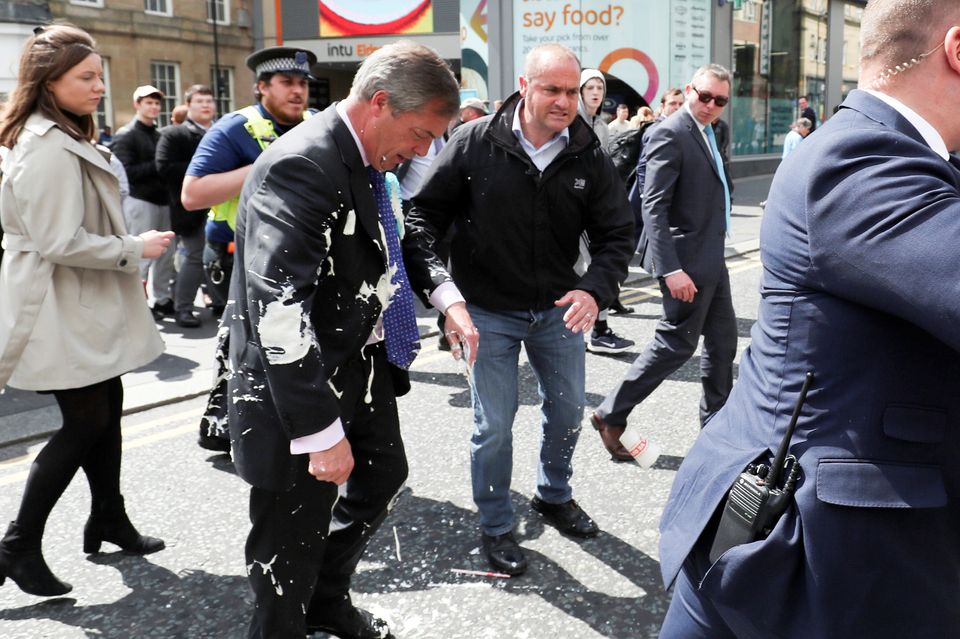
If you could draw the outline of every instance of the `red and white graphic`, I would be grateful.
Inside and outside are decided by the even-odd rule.
[[[399,34],[433,33],[433,13],[432,0],[328,0],[319,2],[320,37],[342,37]]]

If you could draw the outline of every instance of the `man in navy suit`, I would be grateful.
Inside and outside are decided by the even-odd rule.
[[[651,128],[643,153],[647,161],[642,206],[643,228],[640,241],[643,268],[658,277],[663,301],[663,312],[652,341],[632,365],[623,380],[612,390],[590,418],[614,460],[625,461],[633,459],[619,442],[631,411],[692,356],[702,335],[705,341],[701,357],[702,398],[700,412],[702,424],[724,404],[732,386],[732,367],[737,345],[736,323],[724,253],[724,242],[730,218],[730,195],[722,158],[713,127],[730,98],[730,73],[720,65],[710,64],[698,69],[685,89],[685,105],[660,124]]]
[[[459,107],[458,85],[448,66],[433,50],[407,41],[385,46],[369,56],[357,72],[348,98],[301,124],[272,144],[255,162],[242,190],[236,228],[236,261],[225,322],[230,329],[229,421],[234,458],[239,475],[250,484],[250,531],[244,552],[256,605],[248,636],[252,639],[299,637],[319,630],[346,639],[385,637],[387,624],[352,605],[348,589],[352,573],[408,472],[398,421],[396,397],[410,389],[407,369],[419,345],[412,296],[401,259],[398,231],[401,221],[399,189],[388,189],[382,172],[427,150]]]
[[[948,152],[960,149],[960,121],[955,114],[960,92],[960,7],[956,0],[870,0],[862,14],[860,90],[852,91],[837,113],[781,163],[772,185],[761,232],[763,270],[758,320],[740,366],[738,382],[724,408],[706,426],[680,466],[661,523],[661,562],[665,584],[676,583],[674,597],[662,629],[662,639],[724,638],[952,637],[960,626],[960,256],[960,170]],[[783,438],[807,372],[815,375],[788,449],[801,468],[796,491],[768,536],[733,546],[710,563],[719,512],[730,487],[749,463],[767,463]]]

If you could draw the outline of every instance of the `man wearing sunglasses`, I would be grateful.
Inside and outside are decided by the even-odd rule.
[[[664,310],[652,341],[631,366],[623,380],[608,395],[590,418],[608,449],[620,439],[631,411],[694,354],[702,334],[704,342],[700,363],[703,394],[700,406],[700,426],[723,406],[732,387],[732,366],[737,344],[736,322],[724,254],[724,238],[729,229],[730,197],[723,163],[712,126],[730,99],[730,73],[721,65],[709,64],[698,69],[685,89],[684,106],[651,130],[644,151],[647,162],[642,205],[643,230],[640,241],[643,268],[659,278]]]

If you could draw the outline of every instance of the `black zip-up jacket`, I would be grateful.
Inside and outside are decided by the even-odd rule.
[[[622,182],[590,127],[578,116],[569,127],[570,143],[541,174],[521,147],[512,130],[513,116],[521,95],[515,93],[497,113],[460,126],[433,163],[416,195],[405,224],[404,261],[414,291],[425,301],[437,286],[452,279],[468,302],[493,311],[546,310],[569,290],[580,289],[591,293],[601,307],[606,307],[616,298],[634,250],[633,217]],[[582,231],[589,233],[592,262],[584,276],[579,276],[574,269],[579,253],[579,240]],[[443,238],[453,224],[450,274],[435,252],[436,239]]]
[[[192,157],[206,130],[188,118],[182,124],[169,126],[160,130],[160,135],[156,150],[155,163],[158,173],[167,190],[170,205],[172,230],[179,234],[189,234],[204,226],[207,218],[206,209],[195,211],[188,211],[183,208],[180,196],[183,181]]]
[[[156,125],[149,126],[136,119],[121,128],[115,135],[111,149],[124,166],[130,186],[129,196],[159,205],[165,205],[169,203],[167,192],[155,165],[155,154],[160,135]]]

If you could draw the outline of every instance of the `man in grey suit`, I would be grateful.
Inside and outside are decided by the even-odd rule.
[[[703,394],[700,407],[701,425],[724,405],[732,387],[732,366],[737,344],[736,320],[732,303],[728,272],[724,260],[724,239],[730,220],[730,196],[724,168],[712,126],[730,99],[730,73],[721,65],[709,64],[698,69],[685,89],[685,105],[662,123],[651,129],[645,150],[647,162],[642,211],[644,227],[640,242],[643,267],[658,278],[663,297],[663,312],[653,340],[590,418],[615,461],[632,459],[618,441],[626,426],[628,414],[668,376],[691,358],[702,334],[701,379]]]

